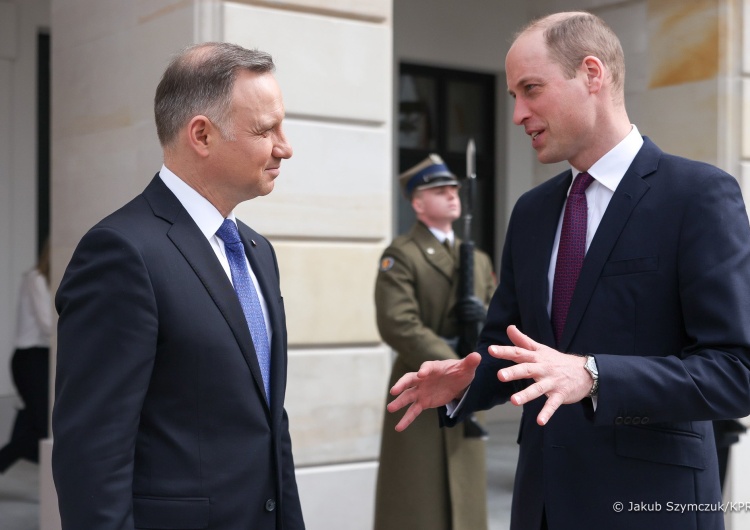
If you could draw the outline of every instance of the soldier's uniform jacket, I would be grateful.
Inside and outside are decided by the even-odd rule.
[[[385,413],[376,499],[375,530],[482,530],[487,527],[485,445],[480,438],[465,438],[463,428],[440,429],[435,409],[422,413],[406,431],[398,433],[393,429],[403,413]],[[441,244],[423,223],[417,222],[409,233],[396,238],[382,255],[375,290],[378,329],[382,337],[397,353],[390,380],[389,388],[405,373],[418,370],[423,361],[458,358],[457,354],[443,338],[456,338],[459,332],[454,310],[458,292],[459,239],[450,250]],[[496,286],[489,257],[481,251],[474,251],[474,284],[476,297],[488,305]]]

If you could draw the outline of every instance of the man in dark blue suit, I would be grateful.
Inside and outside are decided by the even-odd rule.
[[[518,34],[506,58],[508,89],[515,100],[514,123],[523,126],[541,163],[569,161],[570,169],[523,195],[515,205],[507,233],[499,283],[476,352],[461,361],[427,362],[417,372],[405,375],[391,390],[397,397],[388,407],[392,412],[411,404],[396,430],[404,430],[423,409],[442,406],[442,421],[451,426],[471,412],[509,401],[524,408],[519,435],[520,450],[512,507],[512,529],[723,529],[718,469],[711,420],[744,416],[750,414],[750,227],[736,179],[715,167],[665,154],[630,123],[624,105],[624,60],[619,40],[603,21],[588,13],[559,13],[533,22]]]
[[[56,395],[53,417],[53,472],[64,530],[121,530],[133,528],[295,530],[304,529],[295,476],[287,414],[284,409],[287,368],[287,337],[277,262],[273,248],[265,238],[234,218],[233,210],[238,203],[271,193],[282,162],[293,154],[282,128],[284,107],[270,55],[225,43],[206,43],[186,49],[170,63],[155,93],[156,128],[164,151],[164,165],[142,194],[92,228],[81,240],[64,275],[55,301],[59,314]]]

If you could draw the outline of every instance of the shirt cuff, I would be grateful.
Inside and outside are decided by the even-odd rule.
[[[446,404],[447,418],[454,419],[456,415],[460,412],[466,396],[470,387],[470,385],[464,392],[464,393],[460,400],[459,399],[455,399],[450,402]]]

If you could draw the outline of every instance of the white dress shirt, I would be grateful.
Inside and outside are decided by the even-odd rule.
[[[232,280],[230,266],[225,252],[224,243],[216,234],[224,220],[223,216],[209,201],[163,165],[159,174],[163,182],[177,198],[209,242],[231,283]],[[258,295],[263,313],[270,345],[272,333],[267,305],[257,279],[249,262],[246,257],[246,263],[249,273]],[[236,223],[235,214],[232,212],[226,217]]]
[[[594,180],[585,191],[588,206],[586,244],[587,252],[614,192],[643,144],[643,139],[636,126],[632,125],[630,133],[620,142],[595,163],[588,172]],[[549,316],[551,313],[552,295],[555,271],[565,207],[563,206],[558,224],[548,271],[548,282],[549,290],[547,310]],[[573,174],[573,182],[580,171],[575,168],[571,167]]]
[[[441,244],[444,244],[447,239],[451,247],[454,245],[455,236],[453,230],[447,233],[440,230],[432,227],[428,227],[429,231],[436,237]]]

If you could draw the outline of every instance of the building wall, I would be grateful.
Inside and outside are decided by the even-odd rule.
[[[14,395],[15,391],[7,368],[14,346],[18,289],[23,272],[36,264],[36,158],[37,154],[36,97],[37,34],[49,28],[49,0],[0,0],[0,122],[4,125],[0,130],[0,396]]]

